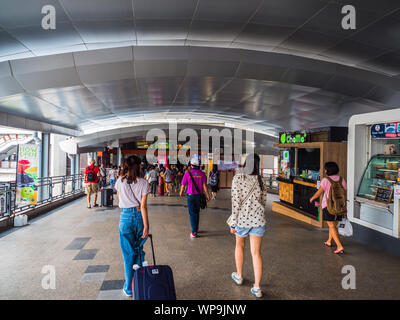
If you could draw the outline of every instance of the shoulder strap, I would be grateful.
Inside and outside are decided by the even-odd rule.
[[[201,193],[197,185],[197,184],[194,179],[190,171],[190,170],[188,171],[192,181],[194,185],[196,190],[198,193],[198,194],[202,194]]]
[[[133,196],[138,203],[139,203],[139,208],[141,205],[141,203],[137,198],[134,193],[132,189],[131,184],[128,184],[127,180],[126,182],[129,186]]]
[[[241,202],[240,207],[246,202],[251,195],[255,189],[257,182],[258,181],[255,181],[252,187],[247,195],[243,201]]]

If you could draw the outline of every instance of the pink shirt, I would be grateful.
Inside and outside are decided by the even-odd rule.
[[[327,178],[324,178],[321,182],[321,187],[323,188],[324,192],[323,198],[321,206],[322,206],[322,209],[327,208],[327,203],[329,195],[331,184]],[[330,176],[331,179],[336,182],[339,181],[340,177],[341,176],[335,175],[334,176]],[[343,186],[346,191],[347,189],[347,185],[345,179],[342,179],[342,186]]]
[[[205,174],[203,171],[196,169],[191,169],[191,173],[201,193],[203,193],[203,184],[207,184],[207,179]],[[187,185],[187,194],[198,194],[198,193],[196,189],[188,172],[186,172],[183,177],[181,184],[185,186]]]

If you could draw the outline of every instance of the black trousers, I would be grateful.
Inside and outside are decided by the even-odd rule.
[[[153,195],[156,195],[157,189],[157,185],[158,185],[157,181],[152,181],[154,182],[150,182],[151,192]]]

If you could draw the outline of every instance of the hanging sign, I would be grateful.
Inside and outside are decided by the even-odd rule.
[[[279,140],[281,144],[294,143],[304,143],[308,141],[308,137],[307,133],[280,133]]]
[[[28,205],[37,205],[37,190],[38,168],[39,160],[38,149],[38,145],[34,144],[24,144],[18,146],[18,161],[17,165],[16,186],[16,207],[22,207]]]
[[[400,137],[400,122],[391,122],[393,123],[389,123],[375,124],[371,126],[371,137],[374,138],[395,138]]]

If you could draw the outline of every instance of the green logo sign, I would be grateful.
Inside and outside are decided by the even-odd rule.
[[[282,144],[293,143],[302,143],[306,142],[307,133],[292,133],[294,134],[288,133],[282,133],[280,136],[280,141]]]

